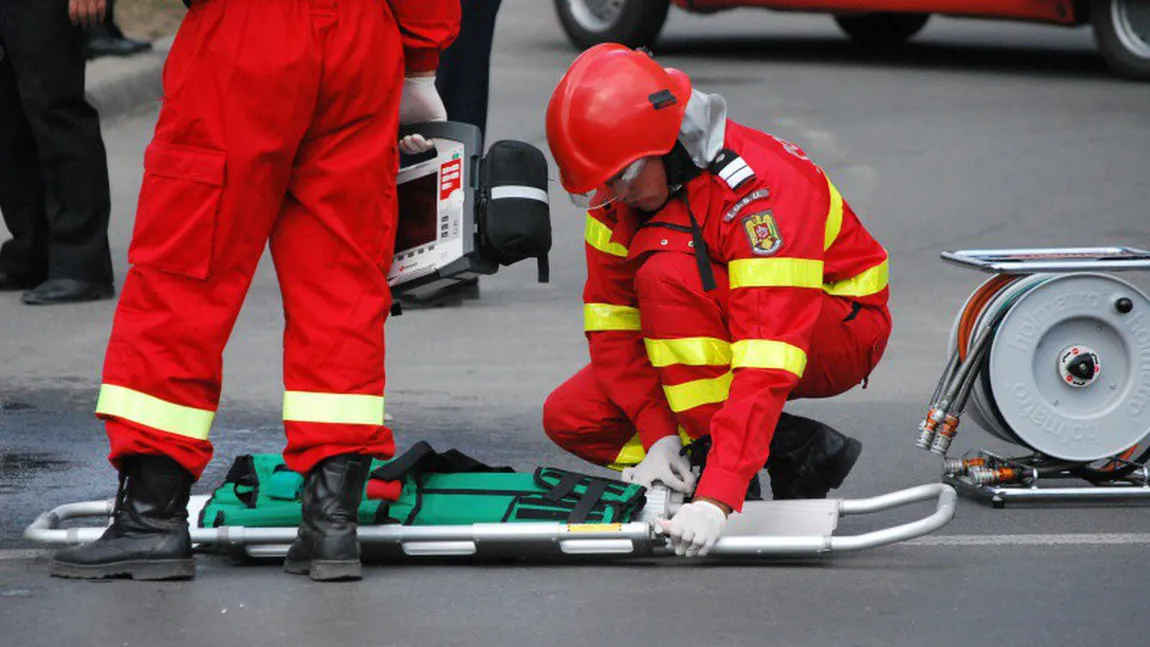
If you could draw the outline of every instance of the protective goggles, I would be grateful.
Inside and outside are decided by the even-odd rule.
[[[633,183],[645,168],[648,158],[643,157],[630,164],[619,173],[607,180],[604,186],[606,190],[598,189],[582,193],[570,193],[570,198],[575,205],[588,210],[601,209],[627,195]]]

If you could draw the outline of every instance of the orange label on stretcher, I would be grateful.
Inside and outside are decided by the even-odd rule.
[[[617,532],[622,530],[622,524],[618,523],[608,523],[604,524],[568,524],[567,531],[571,533],[585,533],[608,532]]]

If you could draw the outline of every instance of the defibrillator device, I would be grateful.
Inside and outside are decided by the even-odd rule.
[[[436,122],[406,126],[400,129],[400,137],[417,132],[433,142],[434,149],[415,156],[402,155],[397,179],[399,214],[393,262],[387,278],[393,292],[421,297],[458,283],[495,273],[500,268],[530,258],[537,258],[540,282],[548,282],[548,257],[551,241],[546,159],[539,149],[524,142],[505,140],[494,143],[484,156],[482,134],[474,125],[450,122]]]

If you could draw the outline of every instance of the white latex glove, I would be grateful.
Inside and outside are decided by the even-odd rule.
[[[447,117],[444,104],[436,89],[434,76],[405,77],[399,110],[399,123],[403,125],[433,121],[445,121]],[[418,133],[404,136],[400,141],[399,147],[404,153],[415,154],[431,149],[434,144]]]
[[[623,481],[637,484],[650,488],[654,482],[659,481],[671,489],[688,495],[692,493],[695,485],[695,478],[690,469],[690,463],[685,456],[680,455],[683,447],[679,435],[665,437],[655,442],[647,452],[645,457],[638,465],[624,469],[621,476]]]
[[[696,501],[682,505],[671,520],[659,520],[660,529],[667,534],[676,555],[690,557],[707,555],[716,542],[721,536],[727,522],[727,517],[723,510],[708,501]]]

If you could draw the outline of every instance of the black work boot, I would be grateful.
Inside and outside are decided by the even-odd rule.
[[[178,580],[194,578],[195,570],[188,521],[187,505],[194,477],[174,460],[165,456],[128,456],[121,463],[120,484],[111,526],[95,542],[58,551],[51,562],[51,575],[59,577],[89,579],[124,577],[139,580]]]
[[[363,576],[357,535],[358,513],[371,463],[370,456],[345,454],[328,458],[317,464],[306,476],[302,504],[302,519],[297,538],[288,551],[284,566],[286,573],[306,574],[316,581],[357,580]]]
[[[706,468],[706,461],[712,446],[712,440],[709,434],[696,439],[682,449],[679,455],[686,455],[693,470],[697,467],[697,476],[696,483],[701,482],[703,474]],[[744,501],[763,501],[761,484],[758,473],[751,478]]]
[[[766,466],[771,482],[772,493],[775,500],[801,499],[825,499],[830,489],[836,489],[841,485],[859,457],[862,446],[860,441],[846,436],[820,422],[799,416],[783,413],[776,428]]]

